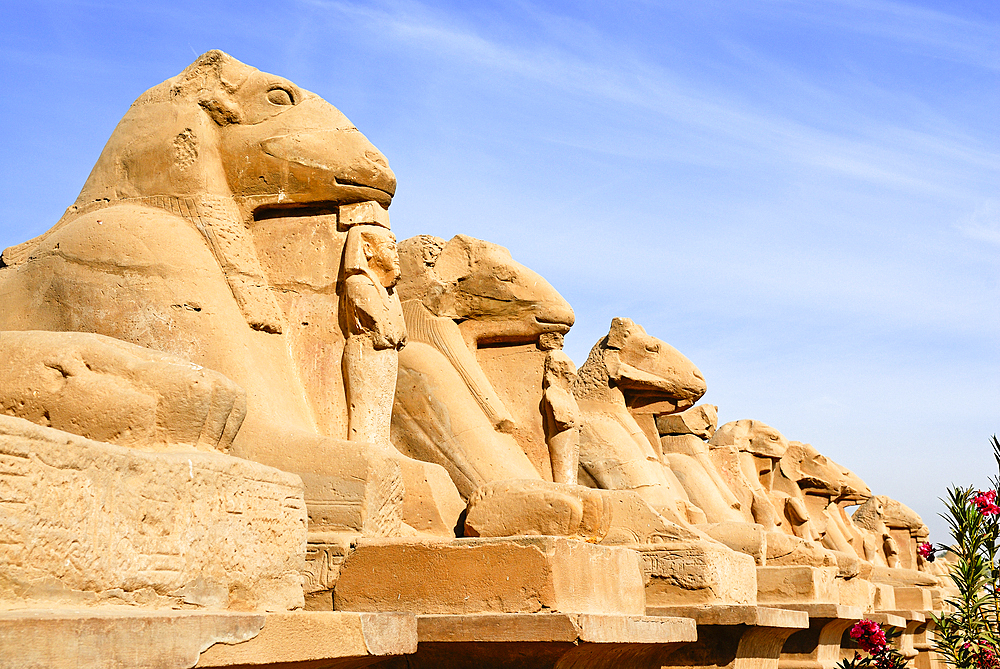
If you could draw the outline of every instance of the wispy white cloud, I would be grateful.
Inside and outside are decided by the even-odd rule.
[[[996,200],[987,200],[982,202],[966,217],[955,224],[956,228],[965,236],[972,239],[994,245],[1000,246],[1000,203]]]
[[[401,179],[392,221],[399,233],[462,232],[501,243],[563,291],[579,314],[566,346],[579,363],[614,315],[632,316],[691,356],[709,377],[710,397],[729,418],[764,418],[868,476],[876,489],[890,472],[903,496],[916,479],[938,495],[943,481],[969,478],[951,466],[970,466],[996,415],[1000,294],[992,271],[1000,238],[1000,148],[988,100],[996,100],[997,25],[940,0],[794,0],[713,0],[696,3],[439,2],[435,0],[302,0],[286,5],[249,0],[237,11],[192,0],[154,1],[134,10],[119,2],[49,2],[42,23],[32,8],[0,30],[0,61],[24,104],[6,105],[22,119],[9,142],[0,237],[17,243],[51,225],[73,198],[106,137],[81,101],[106,102],[104,124],[116,120],[139,91],[178,71],[195,50],[221,46],[246,62],[316,89],[333,103],[380,109],[378,123],[349,114],[384,149]],[[941,444],[955,445],[950,461],[924,465]],[[74,105],[64,105],[69,84],[79,87]],[[849,458],[835,452],[846,445],[856,449]]]
[[[675,135],[695,133],[701,140],[699,148],[686,157],[696,163],[705,163],[704,146],[723,136],[730,150],[740,151],[746,157],[766,155],[905,191],[933,192],[952,197],[969,197],[970,191],[956,172],[975,170],[1000,173],[1000,155],[980,147],[973,137],[903,126],[894,121],[869,114],[853,128],[835,119],[864,115],[845,94],[821,86],[793,68],[731,45],[748,62],[780,80],[785,99],[803,95],[827,113],[823,118],[799,119],[721,85],[691,79],[640,57],[618,42],[603,44],[590,26],[563,20],[559,25],[561,44],[574,43],[565,33],[580,30],[578,42],[588,44],[583,52],[543,42],[536,44],[491,38],[473,24],[457,22],[454,17],[417,2],[395,2],[372,5],[330,0],[310,0],[314,5],[361,22],[383,39],[397,40],[450,61],[454,67],[476,66],[601,105],[659,117],[662,126]],[[893,3],[852,0],[830,0],[817,6],[846,8],[875,25],[880,15],[905,23],[906,30],[886,27],[901,39],[930,41],[939,26],[958,32],[975,26],[975,34],[989,33],[983,27],[940,13]],[[810,3],[782,0],[815,18],[855,31],[865,20],[847,20],[843,12],[809,10]],[[629,153],[628,145],[609,145],[599,139],[580,148]],[[914,103],[903,92],[882,90],[880,94],[903,107]],[[946,46],[953,43],[943,38],[937,39]],[[559,135],[548,138],[559,143]]]
[[[938,10],[911,4],[886,0],[773,0],[773,4],[780,5],[786,9],[794,9],[797,17],[842,30],[867,34],[917,48],[925,55],[959,62],[993,70],[1000,70],[1000,24],[984,19],[971,20]]]

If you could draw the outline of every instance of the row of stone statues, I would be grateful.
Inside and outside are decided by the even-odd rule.
[[[316,590],[336,588],[339,566],[330,547],[368,538],[563,536],[590,544],[631,547],[670,565],[673,586],[665,602],[747,602],[746,580],[756,567],[824,568],[841,582],[925,586],[938,582],[915,548],[928,534],[919,517],[899,502],[873,495],[863,481],[813,448],[753,419],[717,425],[716,406],[697,404],[707,387],[694,363],[629,319],[617,317],[578,370],[562,349],[562,337],[574,323],[574,312],[554,288],[496,244],[460,235],[448,240],[422,234],[396,244],[387,213],[396,181],[385,159],[336,108],[286,80],[257,71],[220,52],[208,52],[179,75],[143,93],[117,127],[74,205],[49,232],[3,253],[0,274],[0,411],[0,445],[38,481],[53,475],[25,443],[42,442],[96,454],[77,471],[135,467],[122,448],[155,453],[256,482],[257,498],[202,489],[222,510],[216,523],[280,525],[283,539],[262,551],[287,550],[297,535],[328,562],[307,568],[274,558],[261,569],[252,553],[233,554],[224,573],[182,557],[181,501],[170,501],[159,532],[144,550],[126,541],[128,519],[118,531],[74,524],[72,504],[38,509],[23,481],[7,476],[6,485],[27,492],[5,521],[16,528],[5,579],[25,587],[1,590],[19,601],[39,577],[76,591],[94,588],[99,599],[144,589],[191,604],[285,607],[302,572],[323,573]],[[78,579],[32,555],[47,513],[61,514],[62,529],[45,540],[79,545]],[[301,478],[304,509],[262,473],[239,471],[233,460],[251,461]],[[102,541],[121,547],[117,564],[97,566]],[[708,555],[731,562],[731,576],[708,572]],[[87,569],[120,573],[120,584],[110,577],[88,587]],[[193,464],[185,483],[183,466],[164,480],[187,486],[197,479]],[[103,490],[102,475],[88,478],[87,490]],[[136,502],[156,506],[155,499],[136,489]],[[871,607],[875,589],[860,597]]]

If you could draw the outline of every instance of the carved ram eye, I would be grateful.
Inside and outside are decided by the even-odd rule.
[[[294,105],[294,99],[291,93],[285,89],[281,88],[274,88],[267,93],[267,98],[270,103],[277,105]]]
[[[648,352],[655,353],[659,353],[660,348],[658,343],[647,343],[645,347]]]

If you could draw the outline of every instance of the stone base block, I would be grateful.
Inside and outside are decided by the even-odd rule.
[[[698,626],[698,642],[683,647],[670,656],[669,666],[676,667],[727,669],[777,669],[781,650],[787,638],[797,631],[809,628],[809,617],[805,612],[750,606],[704,606],[700,607],[654,607],[649,611],[656,611],[658,615],[685,615],[694,619]]]
[[[423,614],[520,613],[549,612],[642,615],[646,612],[643,580],[638,553],[629,549],[601,546],[555,537],[521,537],[502,539],[465,538],[449,541],[398,539],[360,539],[342,565],[334,592],[334,609],[348,611],[405,611]]]
[[[846,579],[838,577],[835,582],[838,589],[838,603],[844,606],[858,607],[864,610],[873,610],[876,592],[876,588],[870,581],[857,577]]]
[[[914,669],[948,669],[950,666],[941,655],[934,650],[935,643],[933,637],[935,633],[933,623],[929,622],[917,627],[913,634],[912,645],[917,654],[913,661]]]
[[[260,613],[123,610],[119,608],[82,611],[48,611],[34,610],[0,613],[0,667],[73,667],[77,669],[104,669],[108,667],[172,667],[335,666],[342,668],[367,666],[379,658],[414,653],[417,645],[416,617],[406,614],[284,612],[267,614]]]
[[[898,586],[894,588],[895,601],[898,608],[919,611],[929,611],[934,610],[933,594],[929,588],[905,586],[903,587]]]
[[[900,608],[896,605],[895,594],[895,589],[889,585],[881,583],[872,583],[875,593],[873,607],[876,610],[882,610],[891,611]]]
[[[709,605],[692,606],[676,605],[667,605],[663,606],[647,606],[647,615],[658,616],[691,618],[700,626],[736,626],[740,625],[751,627],[797,629],[806,629],[809,625],[809,614],[804,611],[757,606]]]
[[[697,638],[695,621],[682,617],[640,616],[541,613],[531,614],[422,615],[417,618],[419,643],[506,642],[635,643],[670,643],[693,642]]]
[[[351,542],[357,539],[357,535],[332,532],[310,532],[306,552],[305,567],[303,573],[303,589],[305,596],[305,609],[317,611],[329,611],[333,609],[332,594],[342,565],[351,549]]]
[[[335,667],[342,669],[367,666],[381,658],[402,656],[414,653],[417,647],[417,626],[415,616],[404,613],[302,612],[273,613],[266,616],[263,627],[256,637],[240,644],[216,643],[201,654],[197,668],[231,667],[238,669],[255,666],[272,667]]]
[[[4,415],[0,418],[0,608],[16,608],[110,604],[284,610],[303,606],[301,573],[306,539],[306,511],[299,477],[253,462],[211,452],[146,452],[94,441]]]
[[[602,668],[671,666],[670,658],[677,648],[695,641],[698,634],[693,620],[680,618],[610,615],[538,613],[530,614],[420,615],[417,623],[419,642],[416,654],[405,658],[405,666],[411,669],[480,669],[484,667],[508,667],[520,669],[547,669],[577,667]],[[378,666],[395,668],[403,665],[386,663]]]
[[[903,616],[907,620],[906,628],[894,644],[897,646],[900,652],[908,661],[912,662],[917,657],[919,653],[914,644],[918,629],[922,628],[926,628],[926,618],[923,614],[913,611],[898,611],[897,613]]]
[[[844,632],[852,626],[862,615],[860,609],[828,604],[805,604],[800,607],[809,614],[809,627],[796,632],[789,637],[782,648],[777,669],[834,669],[842,659],[841,642]]]
[[[640,548],[645,586],[647,607],[665,605],[753,605],[757,603],[757,574],[753,557],[732,550],[723,545],[705,542],[673,542]]]
[[[869,578],[874,582],[885,583],[895,586],[916,586],[933,587],[939,584],[937,580],[925,572],[915,570],[899,568],[891,568],[879,565],[874,565],[871,569],[871,574]]]
[[[895,613],[885,612],[865,612],[865,618],[873,620],[881,625],[897,628],[901,630],[907,626],[907,621],[906,617]]]
[[[840,593],[836,581],[837,567],[781,566],[777,567],[756,567],[758,603],[762,605],[774,605],[794,603],[822,603],[835,604],[839,602]]]

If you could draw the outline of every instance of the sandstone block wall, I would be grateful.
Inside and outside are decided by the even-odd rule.
[[[0,560],[5,566],[0,578],[0,608],[20,608],[30,605],[133,604],[165,606],[285,610],[302,605],[301,573],[306,539],[306,513],[300,478],[256,463],[216,453],[150,453],[97,442],[7,416],[0,416]]]

